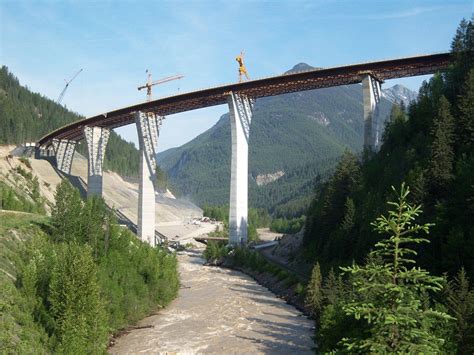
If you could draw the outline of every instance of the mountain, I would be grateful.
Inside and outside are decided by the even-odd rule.
[[[403,102],[407,107],[412,101],[416,101],[418,94],[414,92],[407,88],[402,85],[397,84],[392,87],[382,90],[382,96],[388,100],[393,103],[398,103]]]
[[[343,86],[314,90],[258,99],[256,103],[251,125],[249,149],[250,206],[267,208],[274,212],[278,210],[294,215],[304,210],[312,194],[314,180],[318,175],[322,177],[333,168],[337,160],[346,148],[357,153],[361,150],[363,143],[363,122],[362,89],[360,84]],[[231,148],[229,116],[225,113],[213,127],[184,145],[158,154],[159,165],[167,172],[171,182],[180,192],[199,204],[228,204]],[[382,98],[380,113],[383,121],[388,117],[392,104],[388,99]],[[308,64],[300,63],[286,73],[313,69]],[[400,91],[393,91],[395,95]]]

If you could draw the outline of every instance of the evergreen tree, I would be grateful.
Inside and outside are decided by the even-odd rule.
[[[427,307],[423,301],[426,291],[437,292],[443,288],[443,278],[432,276],[426,271],[414,265],[413,257],[416,253],[409,244],[427,243],[427,239],[414,236],[418,233],[428,234],[430,224],[418,225],[415,220],[421,212],[420,206],[413,207],[406,201],[410,189],[402,184],[397,202],[388,202],[394,209],[388,212],[388,216],[381,216],[372,224],[378,233],[388,235],[385,239],[380,240],[370,254],[367,264],[363,266],[354,265],[350,267],[341,268],[350,278],[359,298],[346,304],[344,308],[347,314],[357,319],[365,319],[369,328],[369,336],[365,338],[345,338],[342,342],[346,350],[350,352],[395,353],[439,353],[445,341],[435,334],[433,328],[438,322],[447,321],[452,318],[446,314]]]
[[[462,151],[467,152],[472,152],[474,148],[474,69],[471,69],[468,75],[465,85],[464,90],[464,94],[460,97],[459,102],[459,109],[460,113],[458,123],[458,136],[462,147]]]
[[[83,231],[84,226],[81,214],[82,213],[83,203],[78,190],[73,187],[67,180],[63,180],[57,187],[55,197],[55,204],[51,210],[52,221],[55,228],[55,232],[54,234],[57,241],[82,241],[84,236]]]
[[[323,303],[322,278],[320,267],[319,263],[316,263],[313,268],[311,278],[308,284],[307,288],[307,292],[306,296],[305,303],[310,309],[312,314],[315,318],[317,322],[319,318]]]
[[[85,247],[72,243],[67,243],[58,248],[57,262],[53,271],[51,280],[49,301],[56,326],[55,332],[57,345],[55,350],[59,353],[74,354],[86,353],[95,354],[104,353],[107,341],[107,321],[103,302],[101,298],[96,273],[96,267],[89,247]]]
[[[431,147],[431,151],[430,172],[433,179],[432,183],[433,183],[435,187],[445,187],[453,179],[453,170],[454,152],[453,148],[454,138],[454,125],[453,118],[450,113],[450,104],[444,96],[440,98],[438,114],[434,121],[433,131],[432,129],[433,141]]]
[[[345,205],[345,212],[343,220],[341,226],[342,230],[347,233],[351,230],[354,224],[355,208],[354,202],[352,198],[348,197],[347,197]]]
[[[457,346],[457,354],[468,354],[474,352],[474,291],[470,286],[469,280],[463,267],[454,279],[455,280],[450,280],[446,288],[447,298],[447,304],[451,315],[455,317],[456,319],[454,331],[454,339]]]

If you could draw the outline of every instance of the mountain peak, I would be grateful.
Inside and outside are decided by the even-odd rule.
[[[313,67],[305,63],[301,62],[301,63],[296,64],[293,68],[285,72],[285,74],[290,74],[307,71],[309,70],[320,69],[322,68],[319,68]]]
[[[398,103],[402,102],[406,105],[409,105],[411,101],[416,101],[417,97],[417,93],[411,90],[400,84],[397,84],[392,87],[381,90],[383,91],[383,96],[387,99],[393,103]]]

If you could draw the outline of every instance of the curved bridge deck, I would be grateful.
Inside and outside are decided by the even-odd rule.
[[[151,112],[163,116],[177,113],[226,103],[229,92],[241,93],[253,98],[257,98],[313,89],[352,84],[361,82],[362,76],[369,74],[380,81],[397,78],[429,74],[446,69],[452,60],[452,55],[448,53],[435,54],[373,62],[323,69],[317,69],[231,84],[211,88],[162,98],[116,110],[81,120],[60,128],[45,136],[38,142],[40,146],[49,146],[53,139],[65,139],[78,141],[84,138],[83,126],[92,126],[114,128],[134,123],[134,113],[138,111],[145,112]]]

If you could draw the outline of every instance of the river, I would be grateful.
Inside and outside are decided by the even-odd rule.
[[[185,252],[178,255],[182,286],[178,297],[164,310],[139,322],[139,326],[153,326],[150,328],[136,329],[120,337],[109,351],[113,354],[180,353],[184,354],[203,353],[217,353],[221,354],[236,353],[311,353],[314,346],[311,336],[314,332],[313,323],[297,310],[246,275],[232,270],[203,266],[203,260],[198,252]]]

